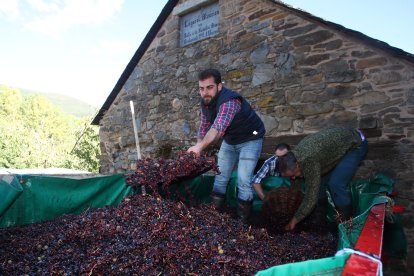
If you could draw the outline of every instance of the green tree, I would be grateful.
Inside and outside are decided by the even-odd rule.
[[[28,146],[28,142],[25,136],[23,135],[24,131],[21,127],[17,126],[9,121],[1,120],[1,119],[5,119],[1,115],[0,118],[0,167],[7,168],[22,168],[27,166],[22,156],[28,155],[27,154],[26,150]]]
[[[68,150],[74,139],[74,133],[71,133],[71,120],[64,114],[60,110],[44,97],[39,95],[33,95],[25,98],[23,102],[23,122],[29,132],[29,136],[31,140],[31,144],[29,154],[27,157],[32,167],[60,167],[64,164],[65,156],[69,150]]]
[[[21,120],[21,111],[23,100],[23,98],[19,90],[18,90],[3,86],[0,89],[0,166],[6,168],[13,168],[25,166],[21,156],[25,154],[25,150],[28,145],[28,137],[26,134],[24,126],[17,123]]]
[[[87,121],[82,131],[78,132],[79,138],[71,152],[71,156],[72,166],[80,169],[87,170],[91,172],[99,172],[99,160],[100,150],[99,145],[100,141],[99,138],[98,127],[90,125],[90,121]],[[74,160],[79,161],[74,165]]]
[[[22,96],[19,90],[0,86],[0,168],[38,168],[59,167],[84,170],[97,172],[99,168],[98,155],[99,157],[99,139],[96,128],[89,125],[90,120],[77,118],[64,113],[43,96],[38,95]]]
[[[11,88],[5,86],[1,86],[0,89],[0,115],[4,118],[6,118],[2,116],[5,116],[9,118],[14,118],[19,119],[20,115],[20,109],[22,106],[23,98],[19,90]]]

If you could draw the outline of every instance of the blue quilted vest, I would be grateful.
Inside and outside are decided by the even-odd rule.
[[[208,121],[213,124],[219,110],[220,105],[232,99],[236,99],[237,98],[241,100],[241,109],[234,117],[228,128],[226,130],[223,139],[229,144],[234,145],[261,138],[263,138],[265,131],[264,125],[261,119],[251,107],[249,103],[239,94],[223,86],[222,90],[219,93],[217,98],[212,101],[208,106],[201,103],[202,112],[206,116]]]

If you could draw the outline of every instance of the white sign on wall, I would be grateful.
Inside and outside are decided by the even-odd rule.
[[[213,5],[203,8],[191,13],[181,17],[180,22],[180,46],[185,46],[192,43],[217,35],[219,32],[219,7],[218,3],[213,4]]]

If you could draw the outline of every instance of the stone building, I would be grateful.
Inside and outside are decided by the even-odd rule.
[[[170,156],[177,150],[185,149],[194,143],[198,125],[199,101],[197,74],[200,70],[210,67],[219,69],[223,73],[224,85],[241,93],[251,104],[263,119],[267,130],[263,158],[272,153],[271,145],[278,141],[296,144],[304,135],[332,126],[358,127],[364,130],[370,143],[370,149],[366,160],[358,173],[358,177],[368,177],[377,172],[386,172],[396,179],[395,189],[407,198],[414,198],[414,55],[408,53],[360,33],[293,8],[278,1],[260,0],[169,0],[126,68],[93,122],[100,125],[101,152],[101,173],[123,172],[134,169],[137,158],[130,104],[131,99],[135,104],[136,120],[142,156]],[[413,202],[406,201],[407,211],[404,215],[404,225],[409,245],[409,264],[414,264],[414,229]]]

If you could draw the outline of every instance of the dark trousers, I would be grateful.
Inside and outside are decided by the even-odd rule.
[[[346,206],[352,204],[351,196],[348,187],[349,182],[350,182],[355,174],[360,163],[365,157],[368,150],[368,143],[365,139],[358,148],[352,150],[342,157],[338,163],[335,168],[321,178],[321,185],[319,195],[320,198],[326,197],[326,189],[328,189],[331,195],[334,202],[335,206]]]

